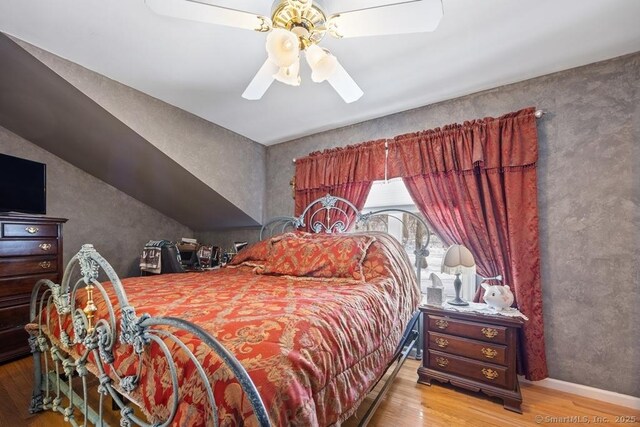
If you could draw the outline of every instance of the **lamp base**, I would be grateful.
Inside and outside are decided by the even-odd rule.
[[[468,302],[463,300],[460,298],[454,298],[456,299],[448,300],[447,302],[448,304],[456,306],[468,306],[469,304]]]
[[[468,302],[463,300],[460,296],[461,288],[462,283],[460,279],[460,273],[456,273],[456,278],[454,281],[455,298],[451,300],[447,301],[448,304],[456,306],[468,306],[469,304]]]

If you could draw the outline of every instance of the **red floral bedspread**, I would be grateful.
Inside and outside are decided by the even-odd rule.
[[[130,303],[139,315],[178,317],[199,325],[215,337],[238,358],[258,388],[273,425],[325,426],[339,424],[355,412],[359,404],[381,375],[392,356],[407,323],[419,303],[419,290],[406,254],[395,240],[383,234],[369,233],[376,238],[362,264],[366,281],[266,275],[255,274],[252,267],[242,266],[212,272],[167,275],[126,279],[122,281]],[[214,387],[221,425],[256,425],[251,407],[227,368],[197,339],[185,335],[185,342],[203,364]],[[151,421],[163,421],[170,413],[171,382],[166,361],[157,345],[152,344],[147,355],[140,385],[129,397],[141,406]],[[192,364],[183,356],[176,356],[181,398],[174,425],[191,426],[211,424],[205,390],[200,384]],[[132,355],[130,347],[117,344],[115,366],[121,376],[134,374],[137,356]],[[58,342],[58,316],[52,316],[53,341]],[[72,331],[70,319],[63,323],[70,336]],[[104,303],[96,301],[100,311],[106,312]],[[83,305],[84,293],[81,289],[78,298]],[[173,352],[178,346],[170,344]]]

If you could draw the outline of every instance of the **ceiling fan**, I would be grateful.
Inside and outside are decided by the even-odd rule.
[[[247,100],[260,100],[274,80],[294,86],[299,86],[300,53],[304,51],[306,60],[312,71],[312,80],[318,83],[327,80],[347,104],[353,102],[362,96],[363,92],[334,56],[327,50],[317,45],[327,33],[336,38],[345,38],[435,31],[443,15],[442,0],[411,0],[385,4],[362,9],[327,15],[319,0],[274,0],[271,18],[244,11],[236,10],[195,0],[145,0],[146,4],[157,14],[178,18],[269,33],[266,43],[267,59],[242,95]]]

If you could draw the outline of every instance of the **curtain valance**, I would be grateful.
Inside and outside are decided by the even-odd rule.
[[[400,135],[390,139],[383,139],[311,153],[307,156],[296,160],[296,191],[317,190],[357,182],[369,182],[389,178],[406,177],[437,173],[473,173],[474,169],[500,171],[535,166],[538,156],[537,141],[535,109],[531,107],[496,118],[486,118],[419,132]]]
[[[471,172],[478,169],[485,170],[495,169],[500,170],[518,169],[536,164],[538,158],[535,108],[528,108],[517,112],[504,115],[498,118],[488,118],[450,125],[440,128],[397,136],[388,143],[389,150],[388,171],[389,177],[409,177],[437,173]]]
[[[355,145],[331,149],[320,152],[314,152],[305,157],[296,160],[296,190],[308,190],[325,188],[357,182],[369,182],[384,179],[385,175],[385,140],[376,140]]]

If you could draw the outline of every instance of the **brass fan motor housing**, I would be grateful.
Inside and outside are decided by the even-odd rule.
[[[273,28],[282,28],[294,32],[298,37],[300,41],[300,48],[304,50],[310,45],[319,43],[325,35],[327,30],[326,26],[327,18],[325,13],[318,1],[313,1],[310,7],[299,6],[297,1],[285,0],[279,0],[274,3],[272,14],[272,20]]]

